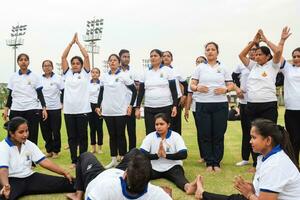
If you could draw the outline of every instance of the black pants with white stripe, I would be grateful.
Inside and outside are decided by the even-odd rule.
[[[61,131],[60,133],[61,127],[61,109],[56,109],[58,110],[47,110],[48,116],[48,117],[45,121],[41,119],[40,124],[41,129],[43,138],[45,142],[45,147],[47,152],[49,153],[53,152],[55,153],[59,153],[61,148]]]
[[[129,150],[130,150],[136,147],[136,121],[135,112],[135,108],[132,108],[132,112],[130,116],[126,116],[126,121],[127,131],[129,143]]]
[[[286,110],[285,113],[284,117],[285,119],[285,125],[288,132],[290,136],[290,140],[292,144],[294,152],[295,157],[298,164],[299,166],[299,161],[300,143],[300,110]]]
[[[38,109],[32,109],[34,110],[21,111],[17,111],[11,110],[10,112],[9,119],[11,119],[15,117],[21,117],[25,118],[28,122],[29,133],[30,133],[28,137],[29,140],[37,145],[38,139],[39,123],[41,119],[42,114],[42,111]]]
[[[172,106],[170,105],[171,106],[159,107],[158,108],[146,107],[144,109],[144,118],[146,130],[146,134],[148,134],[154,131],[155,131],[155,118],[154,120],[155,115],[161,113],[165,113],[170,119],[171,117]]]
[[[25,178],[19,178],[9,177],[9,182],[11,189],[9,200],[16,200],[20,198],[22,196],[34,194],[45,194],[58,193],[75,192],[74,185],[69,182],[69,180],[63,177],[49,175],[38,173],[37,172]],[[3,199],[4,200],[4,198],[0,197],[1,200]],[[0,188],[2,188],[1,184],[0,183]]]
[[[85,191],[89,183],[97,176],[104,171],[105,171],[105,169],[102,164],[98,161],[94,154],[93,154],[89,152],[84,152],[86,153],[81,154],[78,160],[78,162],[76,166],[76,177],[75,186],[74,186],[76,190]],[[131,158],[138,154],[142,154],[138,149],[134,148],[126,154],[125,155],[123,159],[116,167],[118,169],[125,171]]]
[[[248,116],[246,112],[246,104],[240,104],[240,115],[241,119],[242,137],[242,159],[245,160],[249,161],[250,152],[251,154],[254,162],[255,164],[257,156],[253,151],[250,142],[251,138],[250,133],[251,127],[251,123]]]
[[[278,113],[277,106],[277,102],[275,101],[276,102],[257,103],[253,103],[247,102],[246,110],[246,114],[248,115],[250,122],[250,123],[256,119],[260,118],[267,119],[268,119],[274,122],[275,123],[277,123]],[[256,167],[257,162],[257,158],[259,154],[255,153],[252,154],[253,162],[253,166]],[[249,131],[251,128],[251,124],[249,124]]]
[[[126,116],[104,116],[104,117],[107,127],[109,135],[109,141],[111,157],[115,157],[118,155],[123,156],[126,154],[127,150],[126,138],[125,134]]]
[[[99,145],[103,145],[103,118],[98,115],[95,111],[95,109],[97,106],[97,104],[92,104],[91,102],[91,106],[92,112],[88,114],[89,121],[90,133],[90,137],[91,145],[96,145],[96,135],[97,137],[97,144]]]
[[[196,102],[196,111],[198,127],[198,137],[203,139],[199,140],[201,141],[200,147],[203,153],[203,157],[205,160],[207,166],[219,167],[224,153],[224,135],[226,131],[227,127],[228,109],[228,102],[212,103],[202,103]]]
[[[152,180],[162,178],[164,178],[172,182],[179,188],[183,191],[185,191],[184,188],[185,184],[189,183],[189,182],[186,178],[184,174],[184,170],[182,166],[180,165],[175,165],[175,166],[168,170],[164,172],[159,172],[155,170],[152,169],[151,178]]]
[[[76,163],[77,161],[77,147],[79,144],[79,150],[80,154],[81,154],[87,151],[88,145],[88,137],[87,130],[88,122],[88,118],[87,114],[64,114],[66,127],[68,137],[68,141],[71,157],[72,163]]]
[[[172,130],[180,134],[181,136],[182,126],[181,120],[182,112],[182,108],[180,104],[180,98],[178,98],[178,103],[176,107],[177,107],[177,115],[175,117],[171,117],[171,130]]]
[[[207,192],[203,192],[203,196],[202,200],[247,200],[247,197],[246,199],[243,195],[237,194],[233,194],[229,196],[217,194]]]

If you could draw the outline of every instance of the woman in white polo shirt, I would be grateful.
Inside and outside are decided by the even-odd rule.
[[[173,61],[173,56],[171,52],[169,51],[165,51],[163,52],[162,61],[163,61],[162,64],[172,69],[173,75],[174,79],[175,77],[176,84],[176,88],[178,96],[177,103],[177,112],[176,116],[171,118],[171,129],[176,132],[180,134],[182,129],[181,120],[182,110],[185,105],[186,101],[188,84],[186,78],[185,78],[171,65]]]
[[[88,132],[87,134],[88,118],[87,113],[91,113],[91,109],[89,101],[89,92],[90,70],[90,66],[89,57],[87,52],[83,46],[79,43],[77,33],[76,33],[73,38],[71,42],[64,51],[62,57],[62,65],[64,84],[64,96],[63,98],[65,123],[68,137],[68,142],[71,155],[72,165],[71,167],[75,167],[77,160],[77,146],[79,145],[80,154],[87,151],[88,145]],[[71,68],[69,68],[67,57],[71,48],[76,42],[85,60],[78,56],[71,57]]]
[[[143,141],[140,149],[151,161],[152,168],[151,179],[165,178],[172,182],[179,188],[183,191],[190,195],[195,193],[196,189],[196,185],[197,177],[193,182],[189,182],[186,178],[184,174],[183,164],[182,160],[187,158],[187,149],[184,142],[183,138],[176,132],[170,130],[170,121],[169,117],[164,113],[160,113],[155,116],[155,131],[147,135]]]
[[[136,99],[137,92],[132,79],[130,79],[129,74],[123,72],[120,68],[120,60],[119,56],[115,54],[111,54],[108,59],[108,62],[110,69],[108,72],[103,75],[102,80],[103,86],[100,87],[100,90],[98,102],[98,106],[95,111],[101,116],[103,116],[106,123],[109,134],[109,138],[110,152],[112,161],[105,167],[108,168],[115,167],[117,164],[117,156],[119,155],[121,160],[127,151],[127,147],[125,133],[126,119],[126,115],[130,116],[132,111],[132,107]],[[132,93],[130,104],[128,104],[127,94],[129,89]]]
[[[247,82],[247,96],[248,98],[246,110],[250,121],[252,121],[257,118],[263,118],[271,120],[276,123],[278,115],[277,106],[276,85],[275,87],[276,76],[280,69],[280,60],[282,55],[283,47],[286,38],[283,39],[285,28],[282,33],[280,42],[279,42],[278,46],[275,45],[266,38],[262,30],[259,30],[255,36],[252,42],[247,45],[239,55],[239,57],[242,62],[250,71]],[[247,56],[248,53],[254,45],[260,42],[261,40],[267,44],[271,49],[274,54],[273,57],[269,48],[265,46],[260,46],[256,51],[255,61],[250,60]]]
[[[48,118],[45,120],[41,120],[40,125],[43,138],[45,141],[45,146],[47,153],[47,157],[57,158],[61,148],[61,132],[60,134],[61,126],[61,110],[62,106],[61,97],[61,91],[63,88],[61,78],[53,72],[53,64],[51,60],[45,60],[42,64],[42,68],[44,72],[41,78],[41,81],[43,88],[42,90],[43,92],[47,107]]]
[[[74,191],[72,181],[71,175],[60,167],[47,159],[41,151],[35,144],[28,140],[29,131],[27,123],[27,120],[21,117],[15,117],[5,124],[8,134],[4,140],[0,142],[0,192],[0,199],[6,199],[15,200],[25,195],[36,194],[61,193]],[[44,168],[56,173],[65,176],[61,177],[39,173],[32,171],[32,162],[40,165]]]
[[[296,158],[298,165],[299,165],[300,138],[300,125],[299,121],[300,117],[300,49],[299,47],[292,51],[292,64],[284,60],[283,67],[281,70],[284,75],[284,93],[285,109],[286,107],[284,118],[285,116],[285,124],[286,128],[290,135],[292,145],[294,150],[294,154]]]
[[[196,129],[196,130],[198,134],[197,118],[196,113],[196,103],[195,96],[198,94],[193,94],[198,92],[193,92],[190,87],[191,85],[191,78],[189,81],[188,90],[188,94],[185,106],[185,111],[184,116],[186,121],[188,121],[189,115],[190,110],[191,110],[193,115]],[[199,152],[200,154],[200,158],[198,161],[199,163],[203,163],[204,162],[203,155],[201,148],[201,137],[197,134],[197,139]],[[197,66],[202,63],[207,62],[207,59],[203,56],[198,56],[196,60],[196,66]]]
[[[90,80],[89,89],[90,100],[91,110],[92,111],[89,115],[90,136],[91,145],[92,149],[91,152],[94,153],[96,152],[96,139],[97,137],[98,152],[97,150],[98,153],[102,153],[103,138],[103,118],[98,115],[95,110],[97,106],[99,93],[100,92],[101,80],[99,79],[100,75],[101,72],[100,72],[99,68],[93,68],[91,71],[91,75],[92,79]]]
[[[146,132],[146,134],[155,131],[154,120],[154,116],[159,113],[166,113],[170,117],[175,117],[177,113],[177,97],[176,82],[171,69],[168,67],[162,65],[162,52],[157,49],[153,49],[150,53],[150,57],[151,67],[145,70],[144,74],[141,77],[137,101],[136,116],[139,120],[140,116],[140,107],[145,94],[144,107],[144,117]]]
[[[232,90],[234,86],[232,82],[231,74],[226,67],[221,64],[217,59],[219,52],[218,45],[214,42],[210,42],[205,45],[205,55],[207,59],[207,63],[203,63],[198,65],[192,76],[191,89],[194,92],[196,101],[196,111],[198,127],[198,137],[200,137],[200,148],[202,149],[203,157],[206,163],[207,171],[220,171],[220,163],[223,157],[224,151],[224,135],[227,128],[228,106],[228,102],[226,94],[227,92]]]
[[[17,116],[20,116],[28,120],[29,129],[30,131],[29,140],[36,144],[37,144],[38,140],[38,126],[41,118],[46,121],[47,117],[46,105],[42,90],[42,85],[39,76],[35,74],[30,70],[28,69],[29,65],[29,56],[23,53],[17,56],[17,62],[20,68],[18,72],[14,73],[10,78],[8,84],[8,91],[9,93],[3,115],[4,120],[6,121],[9,113],[9,118],[11,119]],[[42,114],[40,110],[42,104]]]
[[[205,191],[203,188],[203,181],[202,176],[197,183],[196,199],[209,200],[286,200],[298,200],[300,196],[300,176],[299,169],[293,154],[293,150],[290,141],[288,132],[284,130],[284,128],[267,119],[257,119],[252,122],[251,135],[251,144],[254,152],[262,154],[258,157],[256,171],[252,183],[246,181],[241,177],[239,176],[235,178],[234,186],[241,194],[234,194],[229,196],[210,193]]]

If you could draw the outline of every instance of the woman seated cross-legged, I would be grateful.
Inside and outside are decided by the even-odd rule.
[[[140,150],[151,160],[152,168],[151,179],[165,178],[176,184],[177,187],[184,191],[188,194],[194,194],[197,188],[197,181],[199,178],[198,176],[193,182],[189,182],[186,178],[184,174],[184,170],[182,166],[182,160],[187,158],[187,149],[184,142],[182,137],[177,133],[169,129],[170,125],[169,117],[164,113],[160,113],[155,116],[155,127],[156,131],[149,134],[146,137],[143,141]]]

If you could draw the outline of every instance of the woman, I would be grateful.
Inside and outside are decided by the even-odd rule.
[[[61,78],[54,73],[53,72],[53,64],[51,60],[45,60],[42,64],[42,68],[44,72],[41,79],[43,89],[42,89],[47,107],[48,118],[45,120],[41,120],[40,124],[43,138],[45,141],[45,146],[47,153],[47,157],[57,158],[61,148],[61,132],[60,134],[61,126],[61,110],[62,106],[61,97],[61,91],[63,88]]]
[[[239,56],[242,62],[250,71],[250,73],[247,82],[247,90],[248,96],[247,107],[246,107],[250,122],[257,118],[263,118],[272,120],[276,124],[278,115],[277,106],[276,88],[275,86],[276,76],[279,71],[280,67],[280,61],[283,49],[284,44],[289,35],[289,29],[284,28],[281,35],[281,39],[278,46],[275,45],[267,39],[262,30],[259,30],[255,36],[252,42],[247,45],[245,49],[241,52]],[[260,41],[265,42],[270,48],[265,46],[261,46],[257,48],[256,52],[255,61],[250,60],[247,56],[248,53],[254,45]],[[272,56],[270,49],[275,54]]]
[[[289,138],[289,134],[284,129],[284,128],[267,119],[257,119],[252,122],[251,135],[251,144],[254,152],[261,154],[257,160],[257,169],[252,183],[247,182],[241,177],[236,177],[234,186],[242,195],[235,195],[227,196],[209,193],[204,191],[203,186],[202,177],[197,183],[197,190],[196,195],[197,199],[210,200],[210,199],[217,200],[259,200],[257,199],[266,200],[298,200],[300,196],[300,173],[294,157],[292,147]]]
[[[190,79],[188,87],[188,94],[185,106],[185,110],[184,117],[186,121],[188,121],[190,108],[193,114],[195,124],[197,132],[198,133],[197,121],[196,116],[196,106],[195,97],[197,93],[198,92],[192,92],[191,88],[190,90],[191,83],[191,79]],[[200,147],[200,141],[201,139],[197,133],[197,138],[198,146],[200,154],[200,159],[197,161],[200,163],[204,163],[203,154]],[[196,66],[200,65],[199,64],[207,62],[206,58],[203,56],[199,56],[196,60]]]
[[[290,135],[292,145],[294,150],[294,153],[298,166],[299,164],[300,138],[300,125],[299,121],[300,117],[300,105],[299,101],[300,97],[300,49],[298,46],[292,53],[292,65],[284,60],[283,67],[281,70],[284,75],[284,96],[285,108],[286,108],[284,117],[285,119],[285,124],[286,128]]]
[[[100,91],[101,81],[99,80],[100,74],[100,70],[97,68],[92,68],[91,73],[92,79],[90,80],[89,89],[89,99],[91,107],[92,112],[90,113],[89,114],[90,137],[91,145],[92,149],[91,152],[94,153],[96,152],[96,134],[97,132],[97,137],[98,153],[104,153],[102,152],[103,138],[103,118],[98,115],[95,110],[97,106],[99,93]]]
[[[103,75],[102,81],[104,85],[100,87],[100,91],[98,101],[98,106],[95,111],[101,116],[103,116],[106,123],[109,134],[109,140],[111,159],[112,161],[105,167],[108,168],[115,167],[117,164],[117,156],[119,155],[121,160],[127,151],[127,147],[125,134],[126,116],[130,116],[132,111],[132,107],[135,101],[137,92],[136,91],[133,80],[131,80],[128,74],[123,72],[119,67],[120,65],[120,60],[119,56],[115,54],[111,54],[108,59],[108,63],[110,68],[109,72]],[[128,104],[127,93],[127,87],[132,93],[130,104]]]
[[[28,124],[30,132],[29,138],[28,139],[37,145],[38,139],[38,126],[41,118],[46,121],[47,117],[46,105],[42,90],[42,85],[39,77],[30,70],[28,68],[30,63],[29,60],[29,56],[23,53],[17,56],[17,62],[20,68],[18,72],[14,73],[10,78],[8,84],[8,91],[9,93],[3,115],[4,120],[6,121],[8,116],[11,119],[17,116],[20,116],[28,120]],[[42,113],[41,110],[41,104],[42,106]]]
[[[64,114],[68,138],[68,142],[70,151],[72,164],[70,168],[74,168],[77,162],[77,147],[79,144],[79,150],[81,154],[87,151],[88,143],[87,129],[88,123],[88,118],[87,113],[91,113],[91,109],[89,101],[89,92],[90,70],[90,63],[88,54],[84,47],[80,43],[78,39],[77,32],[63,53],[62,58],[62,65],[64,84],[64,96],[63,100],[64,104]],[[76,42],[85,60],[78,56],[71,57],[71,68],[69,68],[67,57],[71,48]]]
[[[151,179],[165,178],[169,180],[175,184],[179,188],[187,194],[194,194],[196,190],[196,183],[197,177],[193,182],[189,182],[186,178],[184,174],[184,170],[182,166],[182,160],[187,158],[187,149],[184,142],[183,138],[176,132],[170,130],[170,121],[168,116],[164,113],[160,113],[155,116],[155,131],[147,135],[145,139],[144,139],[140,148],[141,150],[151,161],[152,168]]]
[[[191,89],[195,93],[196,105],[196,115],[198,130],[198,138],[200,138],[200,147],[205,160],[208,172],[216,171],[217,172],[221,171],[220,167],[220,163],[223,157],[224,151],[224,135],[227,129],[228,103],[226,93],[232,90],[234,86],[232,82],[231,75],[225,66],[222,65],[217,59],[219,52],[219,48],[217,44],[213,42],[210,42],[205,45],[205,55],[207,59],[207,63],[203,63],[198,65],[192,76]]]
[[[137,101],[136,118],[140,119],[140,108],[142,100],[145,94],[144,107],[144,116],[145,120],[146,134],[155,131],[154,120],[154,116],[159,113],[166,113],[170,117],[175,117],[177,113],[177,97],[176,83],[170,68],[162,65],[162,53],[159,49],[155,49],[150,52],[150,57],[151,67],[145,71],[141,77]]]
[[[174,79],[175,77],[176,85],[176,89],[178,94],[177,99],[178,104],[177,105],[177,112],[176,116],[171,118],[171,129],[176,132],[180,134],[181,134],[181,126],[182,128],[181,121],[182,109],[184,106],[186,101],[188,84],[186,78],[183,78],[173,66],[171,65],[173,61],[173,56],[171,52],[169,51],[164,51],[162,57],[163,65],[168,67],[172,69],[173,75]],[[183,92],[182,94],[182,89],[180,88],[183,88]]]
[[[72,181],[71,175],[60,167],[47,159],[36,145],[27,139],[29,135],[29,130],[27,120],[21,117],[15,117],[5,124],[8,133],[7,137],[0,144],[0,187],[1,189],[0,196],[6,199],[15,200],[20,198],[21,196],[33,194],[38,194],[61,193],[74,191]],[[44,168],[56,173],[64,176],[65,177],[60,177],[34,172],[32,169],[32,162],[40,165]]]

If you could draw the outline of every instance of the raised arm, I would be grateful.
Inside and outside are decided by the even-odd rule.
[[[247,67],[249,65],[250,61],[250,60],[247,56],[249,52],[253,46],[259,43],[260,39],[260,34],[257,32],[252,42],[248,43],[248,44],[242,51],[239,55],[239,57],[241,61],[244,65],[245,66]]]
[[[69,67],[67,59],[67,57],[73,44],[75,43],[76,33],[73,37],[72,41],[70,42],[64,51],[61,58],[61,67],[63,71],[63,73],[65,73]]]
[[[84,47],[84,45],[83,47],[79,41],[77,33],[75,35],[75,41],[79,48],[84,58],[83,65],[83,66],[88,73],[90,70],[90,64],[89,57],[88,53]],[[94,67],[93,65],[92,67]]]

